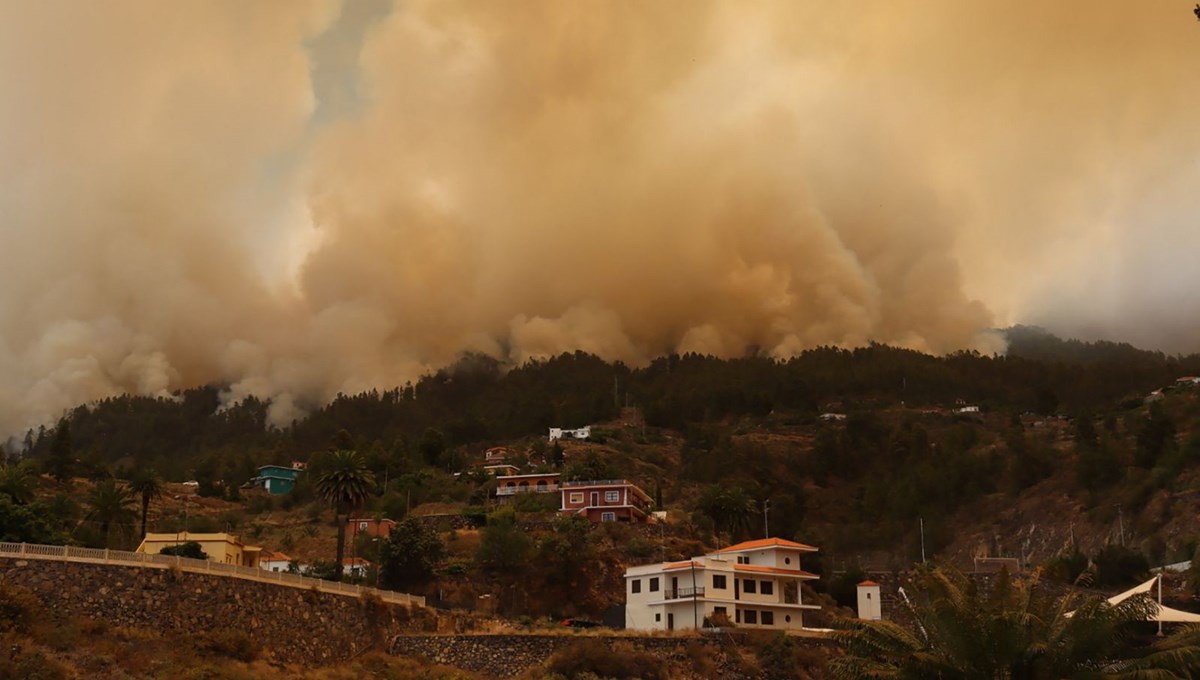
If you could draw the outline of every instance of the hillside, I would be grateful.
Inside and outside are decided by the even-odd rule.
[[[1169,357],[1128,347],[1062,341],[1032,329],[1013,329],[1009,356],[956,355],[937,357],[880,346],[851,351],[822,348],[783,363],[755,357],[728,361],[696,356],[668,357],[636,370],[577,353],[507,371],[479,356],[395,391],[342,397],[285,428],[268,424],[269,404],[251,400],[222,407],[220,386],[197,388],[167,400],[124,397],[77,408],[55,427],[28,434],[24,452],[9,451],[10,466],[28,469],[33,496],[0,501],[4,539],[131,547],[137,543],[137,512],[102,530],[87,498],[100,479],[129,479],[152,467],[169,482],[150,506],[149,527],[157,531],[230,531],[304,564],[328,563],[335,554],[337,521],[311,487],[332,448],[357,450],[376,481],[360,515],[396,518],[420,515],[446,549],[431,578],[403,584],[446,605],[513,616],[600,616],[620,599],[623,568],[655,559],[679,559],[717,545],[770,533],[821,546],[822,552],[807,568],[825,574],[862,569],[905,569],[924,555],[965,565],[980,556],[1015,556],[1032,566],[1073,550],[1094,556],[1106,543],[1125,543],[1156,563],[1191,558],[1200,536],[1189,519],[1200,507],[1200,390],[1175,378],[1200,371],[1196,357]],[[661,501],[670,521],[654,533],[613,525],[580,534],[555,519],[555,499],[520,499],[513,514],[497,513],[490,477],[478,471],[486,448],[503,445],[524,471],[560,471],[569,479],[628,477]],[[306,461],[310,470],[293,493],[276,498],[243,486],[261,464]],[[592,424],[592,439],[551,447],[543,427]],[[381,560],[379,542],[348,546],[346,553]],[[496,554],[496,542],[520,546]]]

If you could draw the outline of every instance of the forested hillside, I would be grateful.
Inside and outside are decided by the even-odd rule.
[[[268,423],[268,404],[254,399],[223,405],[220,385],[185,390],[171,400],[124,396],[75,408],[57,426],[28,433],[26,450],[8,454],[32,462],[32,471],[59,480],[55,498],[12,491],[11,539],[51,536],[97,546],[121,541],[71,505],[66,483],[88,477],[100,490],[111,477],[130,480],[151,469],[168,481],[197,480],[201,497],[224,500],[214,526],[253,526],[255,539],[306,557],[328,559],[326,513],[311,485],[335,448],[356,450],[374,480],[360,512],[398,519],[425,503],[483,522],[494,482],[478,471],[485,447],[508,445],[514,462],[527,471],[560,471],[569,478],[627,477],[645,488],[670,515],[678,541],[661,545],[612,536],[611,578],[619,565],[659,555],[683,557],[706,545],[761,535],[768,520],[772,534],[819,544],[823,551],[812,569],[861,565],[902,567],[921,557],[920,525],[928,555],[1016,554],[1032,560],[1046,560],[1073,546],[1093,553],[1114,539],[1114,529],[1154,560],[1190,554],[1200,536],[1182,520],[1198,510],[1192,490],[1200,481],[1200,389],[1176,380],[1200,372],[1200,357],[1171,357],[1122,345],[1064,341],[1032,328],[1017,328],[1005,357],[963,353],[940,357],[878,345],[852,350],[820,348],[783,362],[757,356],[726,360],[693,355],[663,357],[637,370],[577,352],[507,370],[494,360],[473,355],[416,383],[383,392],[343,395],[284,428]],[[492,568],[504,575],[529,555],[492,554],[497,542],[459,536],[458,553],[435,567],[453,576]],[[282,499],[240,498],[259,465],[306,460],[310,469],[295,492]],[[590,547],[569,531],[522,543],[511,517],[483,530],[539,553],[540,563],[570,562]],[[546,427],[594,425],[592,440],[552,448],[545,440]],[[527,499],[514,506],[518,516],[549,520],[556,505]],[[169,531],[190,519],[156,505],[150,526]],[[22,488],[16,472],[0,479],[0,505],[8,488]],[[595,611],[614,595],[604,590],[591,601]],[[570,585],[545,582],[543,591]],[[55,517],[50,527],[33,517]]]

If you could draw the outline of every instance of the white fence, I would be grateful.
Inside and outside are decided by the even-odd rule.
[[[165,569],[174,566],[185,572],[213,574],[304,589],[314,589],[321,592],[358,597],[365,593],[375,594],[386,603],[425,606],[425,597],[308,577],[284,572],[268,571],[257,568],[183,557],[115,550],[4,542],[0,542],[0,557],[116,565]]]

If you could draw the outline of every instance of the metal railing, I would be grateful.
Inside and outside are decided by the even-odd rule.
[[[567,481],[561,483],[562,486],[567,487],[579,486],[620,485],[630,484],[629,480],[621,479],[611,479],[607,480]]]
[[[669,589],[664,592],[664,599],[669,600],[697,597],[703,597],[705,592],[705,587],[698,587],[694,588],[685,588]]]
[[[176,556],[115,550],[5,542],[0,542],[0,557],[73,562],[164,569],[176,567],[185,572],[221,575],[264,583],[269,583],[304,589],[314,589],[320,592],[358,597],[365,593],[376,595],[386,603],[425,606],[425,597],[351,584],[323,580],[285,572],[268,571],[258,568]]]
[[[548,484],[539,486],[531,485],[507,487],[496,487],[496,495],[501,496],[514,495],[520,493],[548,493],[557,492],[560,490],[558,485],[552,485]]]

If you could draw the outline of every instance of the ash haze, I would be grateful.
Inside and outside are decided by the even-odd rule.
[[[281,424],[338,392],[396,385],[473,350],[516,362],[577,348],[634,364],[670,350],[741,356],[751,345],[783,358],[815,345],[885,342],[932,352],[1004,349],[988,329],[1019,321],[1072,335],[1116,338],[1171,351],[1200,351],[1196,215],[1200,213],[1200,32],[1189,3],[1173,0],[863,0],[573,2],[535,1],[116,0],[105,2],[0,0],[0,433],[46,422],[75,404],[124,392],[159,394],[213,380],[229,384],[228,401],[252,394],[273,400],[273,418]]]

